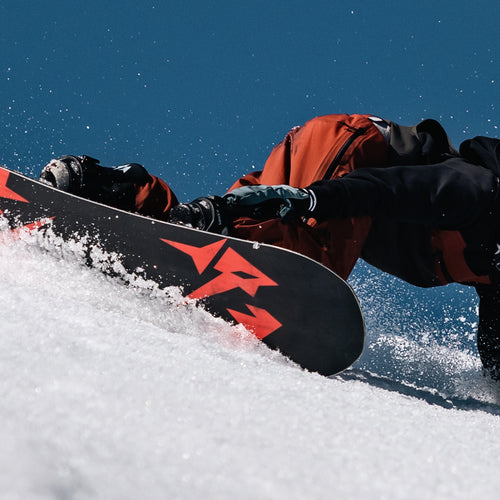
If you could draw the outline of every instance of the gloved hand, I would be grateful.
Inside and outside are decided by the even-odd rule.
[[[229,209],[236,215],[249,217],[261,220],[266,220],[279,217],[283,223],[292,222],[311,215],[311,211],[315,203],[315,198],[313,193],[307,189],[297,188],[286,185],[277,185],[273,186],[263,185],[252,185],[238,188],[225,195],[224,199]]]

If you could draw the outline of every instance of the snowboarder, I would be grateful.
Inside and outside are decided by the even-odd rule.
[[[407,127],[369,115],[341,115],[319,116],[290,131],[282,142],[274,148],[262,171],[252,173],[239,179],[224,197],[210,197],[179,204],[170,187],[162,180],[149,174],[140,164],[129,164],[112,169],[102,167],[91,157],[66,156],[50,162],[42,171],[41,178],[61,189],[124,209],[172,222],[292,249],[323,263],[346,279],[359,257],[382,270],[420,287],[432,287],[457,282],[475,287],[480,298],[477,344],[485,374],[500,381],[500,244],[499,215],[500,140],[480,136],[463,142],[458,152],[452,145],[442,126],[434,120],[426,120],[413,127]]]

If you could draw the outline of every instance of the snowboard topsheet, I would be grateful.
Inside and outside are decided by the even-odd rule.
[[[325,375],[335,374],[350,366],[361,354],[364,342],[364,323],[357,298],[348,284],[333,272],[309,258],[288,250],[201,231],[153,219],[113,208],[60,191],[16,172],[0,166],[0,214],[7,219],[10,228],[49,228],[64,239],[83,239],[88,246],[97,245],[104,251],[118,254],[121,263],[127,271],[155,281],[160,287],[179,286],[187,297],[199,300],[208,311],[229,321],[241,323],[272,349],[276,349],[306,369]]]

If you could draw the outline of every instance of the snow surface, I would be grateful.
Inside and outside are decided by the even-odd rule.
[[[70,245],[49,251],[28,240],[0,244],[1,361],[0,366],[0,498],[5,499],[276,499],[497,498],[500,487],[500,388],[481,377],[476,353],[379,331],[370,319],[373,308],[360,285],[358,292],[365,303],[369,332],[366,352],[351,370],[330,379],[306,372],[252,338],[240,327],[231,326],[190,304],[184,304],[177,289],[162,292],[139,282],[129,286],[83,266]]]

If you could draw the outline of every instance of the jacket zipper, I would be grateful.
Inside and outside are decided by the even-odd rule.
[[[335,156],[332,162],[328,168],[322,180],[330,179],[338,165],[339,165],[343,157],[348,149],[355,140],[366,132],[366,128],[355,128],[348,125],[344,124],[352,133],[352,134],[344,143]]]

